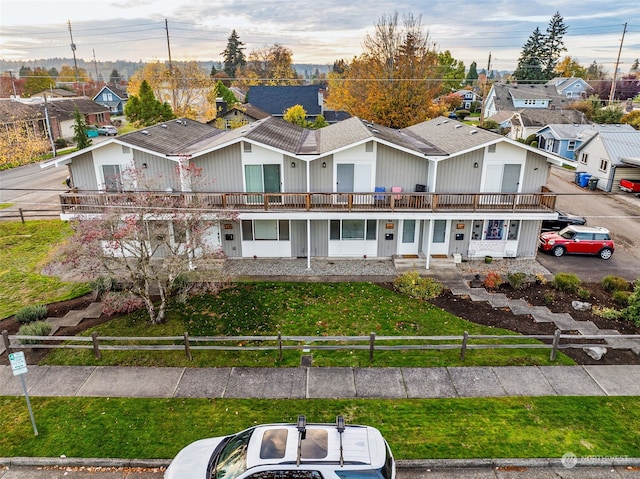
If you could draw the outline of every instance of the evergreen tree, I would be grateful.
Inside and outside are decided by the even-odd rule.
[[[543,57],[544,67],[543,73],[547,80],[549,80],[553,78],[556,65],[563,51],[566,51],[566,47],[564,46],[563,37],[567,30],[562,17],[557,11],[550,21],[546,31],[544,49],[545,56]]]
[[[227,75],[232,78],[235,78],[237,67],[245,67],[246,61],[243,51],[243,47],[244,43],[240,41],[238,35],[234,29],[228,39],[227,47],[222,53],[224,60],[224,70]]]
[[[131,95],[125,106],[125,115],[127,120],[139,126],[150,126],[160,122],[169,120],[175,118],[170,106],[166,103],[163,103],[156,99],[152,89],[146,80],[142,80],[138,95]]]
[[[110,75],[109,80],[109,84],[114,85],[119,85],[122,78],[117,69],[113,69]]]
[[[544,80],[544,71],[545,65],[544,61],[545,55],[545,38],[537,26],[523,47],[518,62],[517,67],[513,75],[521,83],[538,83]]]
[[[79,150],[89,147],[92,143],[92,140],[88,136],[86,131],[87,125],[84,116],[78,109],[77,106],[74,106],[74,124],[73,126],[74,134],[73,138],[76,145]]]
[[[473,85],[478,79],[477,65],[475,61],[474,60],[471,64],[468,72],[465,79],[465,85]]]

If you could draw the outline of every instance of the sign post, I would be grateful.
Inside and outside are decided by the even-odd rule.
[[[34,432],[37,437],[38,432],[33,413],[24,377],[28,370],[24,352],[20,351],[9,354],[9,359],[14,376],[20,376],[21,382],[25,396]]]

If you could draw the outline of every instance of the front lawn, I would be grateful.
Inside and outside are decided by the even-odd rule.
[[[298,414],[305,414],[309,422],[335,422],[336,414],[344,415],[347,423],[373,425],[382,431],[397,459],[462,458],[558,458],[569,451],[579,456],[618,456],[640,457],[640,397],[526,397],[404,400],[329,399],[325,400],[175,399],[83,398],[76,397],[56,398],[33,397],[31,401],[39,435],[35,437],[23,397],[0,397],[0,456],[54,457],[171,458],[184,446],[197,439],[230,434],[256,424],[275,422],[294,422]]]
[[[48,256],[72,233],[69,225],[58,220],[53,221],[29,221],[24,224],[20,222],[0,222],[0,281],[3,285],[0,289],[0,319],[10,316],[24,306],[40,303],[48,303],[65,300],[85,294],[91,290],[86,284],[62,282],[59,278],[40,274],[40,269],[46,263]]]
[[[89,336],[94,330],[101,336],[123,337],[182,336],[186,331],[191,337],[216,336],[274,336],[280,333],[286,336],[368,336],[372,331],[378,336],[461,336],[465,330],[474,335],[503,335],[514,339],[515,333],[462,320],[427,302],[416,301],[382,286],[369,283],[239,283],[215,296],[207,295],[193,297],[184,304],[174,303],[169,310],[165,324],[152,326],[143,311],[111,320],[83,333]],[[549,349],[489,349],[468,351],[464,363],[460,359],[460,349],[445,350],[376,351],[371,365],[368,350],[348,350],[338,351],[312,350],[313,366],[377,367],[425,367],[470,365],[528,365],[573,364],[570,359],[561,354],[556,362],[549,361]],[[100,360],[94,358],[91,350],[54,350],[45,360],[43,364],[60,365],[181,366],[196,367],[229,367],[236,366],[259,367],[273,366],[296,367],[300,365],[301,350],[285,351],[281,362],[276,351],[193,351],[193,361],[186,360],[184,351],[104,351]],[[239,346],[238,340],[227,345]]]

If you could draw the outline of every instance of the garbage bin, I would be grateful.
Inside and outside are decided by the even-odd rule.
[[[588,189],[592,191],[595,191],[597,188],[598,181],[599,179],[595,177],[592,176],[588,181]]]
[[[581,177],[585,172],[580,171],[576,171],[575,174],[575,182],[578,186],[580,183],[580,179]]]
[[[583,173],[580,178],[580,181],[579,186],[583,188],[587,188],[589,181],[592,175],[591,175],[587,173]]]

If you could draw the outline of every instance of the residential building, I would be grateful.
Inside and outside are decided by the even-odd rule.
[[[533,135],[543,127],[549,124],[586,125],[591,123],[583,113],[577,110],[560,110],[552,108],[553,109],[524,109],[514,112],[509,121],[511,127],[508,136],[513,139],[526,139],[531,135]]]
[[[318,130],[304,129],[270,116],[239,129],[221,130],[187,119],[179,119],[109,139],[91,147],[48,162],[42,167],[68,165],[78,192],[61,195],[62,219],[77,218],[87,214],[100,214],[111,199],[136,187],[126,179],[125,171],[131,167],[161,182],[156,189],[185,202],[194,194],[204,195],[213,220],[222,212],[237,212],[237,221],[220,220],[210,231],[210,238],[229,258],[279,257],[387,258],[397,256],[417,257],[428,268],[431,257],[535,257],[541,220],[555,218],[555,194],[542,191],[555,156],[503,136],[441,117],[400,130],[389,129],[354,117]],[[176,166],[197,168],[205,177],[216,180],[205,191],[192,192]]]
[[[586,140],[592,137],[596,132],[609,130],[614,131],[620,131],[620,125],[602,125],[590,123],[591,124],[549,124],[540,129],[536,133],[538,147],[548,152],[557,154],[572,161],[576,161],[575,150]]]
[[[584,79],[575,77],[557,77],[548,81],[546,84],[555,87],[557,93],[568,98],[577,99],[586,98],[593,89]]]
[[[107,107],[112,115],[124,115],[124,108],[128,99],[128,94],[125,89],[123,89],[114,85],[106,85],[93,97],[93,101],[103,106]]]
[[[474,110],[474,105],[478,105],[478,112],[482,102],[482,97],[472,90],[462,89],[454,93],[462,98],[462,103],[460,108],[473,112]]]
[[[619,192],[620,179],[640,180],[640,132],[629,125],[614,125],[605,129],[597,130],[585,140],[575,151],[575,155],[578,159],[576,169],[589,175],[594,179],[598,180],[597,185],[598,189],[609,192]]]
[[[224,121],[225,130],[236,127],[240,125],[246,125],[271,116],[269,113],[249,103],[245,103],[243,104],[238,104],[227,110],[226,105],[221,110],[219,109],[218,117],[208,122],[209,124],[216,125],[218,124],[217,119],[220,118]]]

